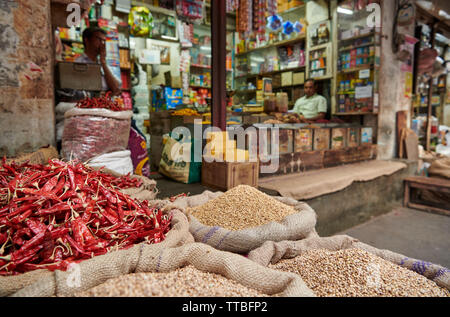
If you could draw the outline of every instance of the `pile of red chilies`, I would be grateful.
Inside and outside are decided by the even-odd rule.
[[[0,168],[0,275],[14,275],[37,269],[66,270],[70,264],[115,250],[125,249],[142,242],[158,243],[165,239],[165,234],[170,230],[171,216],[163,215],[160,209],[149,206],[147,201],[139,202],[120,192],[120,189],[140,186],[142,181],[128,176],[116,177],[75,162],[66,163],[58,160],[50,160],[48,165],[34,165],[26,163],[21,165],[9,164],[4,159]]]
[[[107,92],[104,96],[96,98],[86,98],[78,102],[76,106],[78,108],[85,108],[89,109],[96,108],[100,108],[107,109],[113,111],[122,111],[124,110],[122,106],[117,103],[117,102],[112,100],[110,96],[112,92]]]

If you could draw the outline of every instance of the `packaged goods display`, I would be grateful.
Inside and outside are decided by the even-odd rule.
[[[170,217],[162,214],[160,209],[148,205],[146,201],[140,202],[121,192],[121,189],[141,186],[142,181],[127,176],[117,177],[90,168],[80,163],[67,163],[57,160],[50,160],[48,165],[31,165],[26,163],[21,165],[3,163],[1,170],[0,233],[1,244],[0,275],[14,275],[38,269],[58,270],[66,270],[71,263],[76,263],[113,250],[125,249],[141,242],[157,243],[163,240],[170,229]]]

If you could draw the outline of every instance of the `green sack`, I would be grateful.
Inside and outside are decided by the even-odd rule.
[[[169,135],[164,137],[164,144],[159,169],[160,173],[170,178],[180,182],[188,184],[193,183],[201,182],[201,162],[194,162],[194,140],[190,138],[187,142],[181,143]]]

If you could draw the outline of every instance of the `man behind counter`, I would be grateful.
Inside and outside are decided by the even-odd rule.
[[[89,27],[83,31],[82,35],[83,39],[84,49],[85,49],[84,54],[77,58],[76,62],[81,63],[98,63],[98,56],[102,69],[102,87],[104,91],[110,90],[114,96],[120,94],[120,83],[112,73],[107,65],[106,60],[106,31],[100,28],[94,27]]]
[[[316,94],[316,84],[314,79],[308,79],[305,83],[304,87],[305,95],[297,100],[294,107],[293,112],[298,114],[301,118],[310,121],[314,121],[322,119],[326,119],[325,118],[327,111],[327,100],[323,96]]]

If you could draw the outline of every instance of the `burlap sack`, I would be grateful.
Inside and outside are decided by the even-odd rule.
[[[158,249],[160,250],[152,249],[147,246],[141,247],[141,254],[138,262],[135,267],[135,272],[159,272],[166,273],[188,265],[191,265],[200,270],[206,272],[219,274],[244,286],[255,289],[264,294],[283,297],[315,297],[314,293],[310,291],[304,282],[295,274],[274,270],[260,265],[240,255],[228,252],[217,250],[203,243],[191,243],[176,248]]]
[[[137,175],[134,174],[129,177],[140,179],[142,181],[142,185],[138,188],[134,187],[135,188],[120,189],[121,192],[128,195],[132,198],[141,201],[146,200],[150,201],[155,199],[158,193],[158,189],[156,187],[157,183],[156,181],[145,176]],[[102,171],[116,177],[124,176],[116,172],[103,167]],[[93,169],[97,170],[101,169],[98,167],[92,167]]]
[[[248,258],[253,261],[266,267],[270,263],[274,264],[278,262],[282,259],[287,259],[296,257],[309,250],[320,249],[325,249],[331,251],[335,251],[352,248],[358,248],[405,268],[416,272],[435,282],[437,285],[450,290],[450,270],[442,266],[419,260],[407,257],[398,253],[383,249],[379,249],[361,242],[356,239],[346,235],[339,235],[330,237],[313,237],[299,241],[287,241],[275,242],[269,241],[265,243],[260,247],[250,252]]]
[[[445,158],[438,159],[433,162],[428,169],[429,176],[450,179],[450,158],[448,157],[443,157]]]
[[[236,231],[232,231],[218,226],[213,227],[202,224],[193,215],[188,215],[190,225],[189,229],[193,236],[196,242],[202,242],[220,250],[245,254],[254,249],[260,246],[267,241],[299,240],[313,236],[318,236],[315,227],[317,219],[315,211],[308,205],[290,198],[284,197],[272,197],[283,203],[294,207],[299,212],[288,216],[280,222],[272,222],[265,225]],[[185,211],[189,207],[195,207],[203,204],[210,200],[218,197],[224,193],[218,192],[205,191],[201,194],[188,197],[180,197],[171,204]]]
[[[112,252],[83,261],[65,271],[58,271],[51,272],[47,270],[37,270],[14,276],[0,276],[0,296],[22,296],[26,297],[61,296],[69,296],[75,292],[89,289],[102,283],[111,278],[117,277],[124,274],[138,272],[144,264],[151,260],[147,258],[166,249],[175,247],[194,242],[193,236],[189,233],[189,226],[187,218],[182,212],[167,205],[167,201],[156,201],[151,204],[162,207],[165,214],[172,213],[173,217],[171,230],[167,234],[165,240],[156,244],[151,244],[141,243],[126,250],[121,250]]]
[[[44,165],[48,163],[48,160],[53,159],[59,158],[59,154],[56,148],[52,146],[46,146],[48,147],[43,147],[36,151],[32,153],[21,153],[16,156],[18,157],[7,159],[7,163],[10,164],[14,162],[17,164],[22,164],[28,161],[31,164],[42,164]]]

